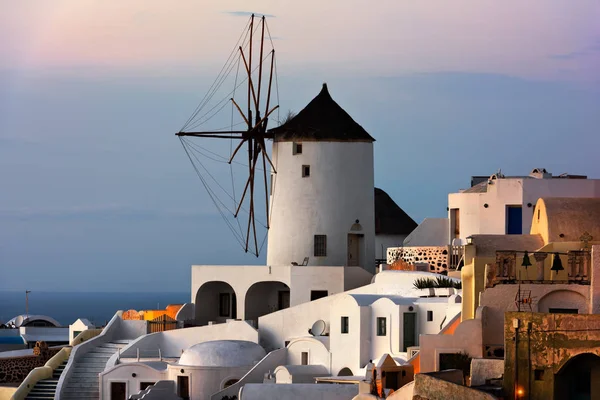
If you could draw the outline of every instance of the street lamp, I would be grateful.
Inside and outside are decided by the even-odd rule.
[[[26,292],[26,317],[28,317],[28,294],[32,292],[29,290],[24,291]]]

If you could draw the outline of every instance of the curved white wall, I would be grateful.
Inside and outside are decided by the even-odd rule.
[[[318,266],[347,265],[348,253],[348,233],[364,234],[359,251],[360,266],[374,272],[375,246],[374,221],[374,189],[373,144],[366,142],[302,142],[302,154],[293,155],[293,142],[274,142],[273,147],[273,161],[278,172],[272,175],[273,180],[271,198],[271,221],[268,240],[267,264],[272,266],[289,265],[293,261],[301,263],[305,257],[309,257],[308,265]],[[327,253],[325,257],[314,257],[314,235],[327,235]],[[302,165],[310,165],[310,177],[302,177]],[[350,228],[358,219],[363,230],[354,232]]]

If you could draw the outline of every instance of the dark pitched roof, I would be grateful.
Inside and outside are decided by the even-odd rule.
[[[411,233],[417,226],[417,223],[401,209],[387,193],[381,189],[375,187],[375,228],[376,234],[383,234],[402,235]]]
[[[321,92],[302,110],[298,114],[281,126],[271,129],[270,132],[274,134],[274,141],[290,141],[294,140],[313,141],[340,141],[373,142],[375,139],[368,134],[359,124],[355,122],[349,114],[345,111],[333,100],[328,91],[326,83],[324,84]]]

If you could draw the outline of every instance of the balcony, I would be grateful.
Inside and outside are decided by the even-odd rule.
[[[546,252],[496,251],[496,259],[494,264],[486,264],[486,287],[492,287],[497,284],[529,283],[535,284],[569,283],[585,285],[590,285],[591,261],[591,253],[589,249],[581,249],[561,253],[557,252]],[[567,260],[566,270],[562,265],[562,260]],[[517,258],[521,259],[521,264],[517,264]]]

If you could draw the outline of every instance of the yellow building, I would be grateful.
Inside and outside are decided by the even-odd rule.
[[[530,234],[526,235],[474,235],[469,238],[464,253],[464,266],[461,271],[463,294],[462,320],[473,319],[480,302],[480,297],[486,286],[486,280],[492,279],[516,283],[575,283],[586,284],[585,279],[589,281],[591,273],[588,252],[578,253],[582,250],[588,249],[594,244],[600,244],[600,198],[540,198],[535,206]],[[557,256],[564,267],[561,271],[551,270]],[[523,266],[525,257],[529,260],[529,266]]]

